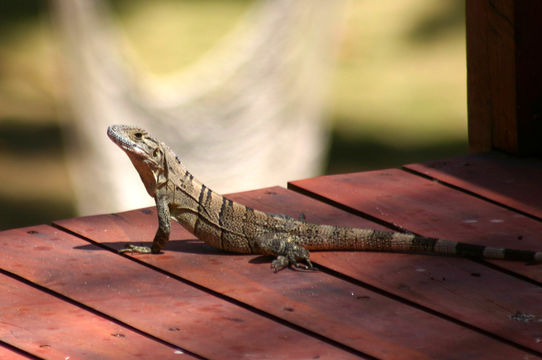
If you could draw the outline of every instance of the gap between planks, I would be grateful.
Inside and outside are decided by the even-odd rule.
[[[287,188],[300,194],[335,207],[339,209],[386,227],[392,231],[405,232],[420,235],[416,232],[411,231],[404,227],[389,221],[377,217],[334,200],[297,185],[292,182],[288,182]],[[525,214],[521,211],[490,199],[457,186],[443,182],[440,180],[421,173],[417,171],[402,167],[403,168],[397,170],[419,177],[419,178],[435,182],[442,186],[486,202],[504,209],[523,215],[532,220],[539,221],[541,220],[537,217],[529,214]],[[478,259],[466,258],[471,261],[476,262],[487,267],[531,284],[542,287],[542,282],[530,278],[524,275],[505,268],[497,264],[491,263],[483,259]],[[325,175],[328,176],[335,176],[333,175]]]
[[[318,264],[322,272],[339,279],[386,297],[401,304],[414,308],[441,319],[455,324],[516,348],[520,350],[525,351],[537,356],[542,356],[542,354],[532,349],[472,324],[456,319],[451,316],[417,303],[401,296],[376,287],[370,284],[354,278],[350,276],[328,268]],[[341,343],[339,343],[320,334],[265,311],[247,303],[214,290],[205,286],[133,257],[122,255],[146,267],[159,272],[200,290],[248,310],[311,336],[348,351],[353,351],[359,354],[359,350],[353,349]],[[54,224],[55,227],[70,234],[96,245],[111,252],[115,252],[113,248],[108,247],[85,236],[74,232],[58,224]],[[358,216],[365,215],[359,211],[347,207],[348,211]],[[390,223],[380,220],[379,221],[390,228]],[[369,220],[373,221],[372,216],[368,215]],[[327,199],[322,197],[322,199],[316,199],[321,201]],[[364,357],[369,355],[361,353]],[[308,196],[314,199],[314,196]],[[328,203],[330,201],[322,201]]]
[[[31,359],[43,359],[15,346],[0,340],[0,358],[3,359],[8,360]]]
[[[131,256],[120,254],[114,249],[93,240],[85,236],[66,228],[58,224],[54,223],[51,225],[59,230],[81,239],[108,251],[128,259],[153,271],[160,273],[185,284],[229,303],[233,305],[238,306],[257,315],[261,316],[277,323],[288,327],[294,330],[333,346],[361,357],[369,359],[377,359],[370,355],[313,331],[291,322],[278,316],[274,315],[249,304],[214,290],[210,288],[168,271]]]
[[[492,199],[489,197],[471,190],[465,188],[442,179],[436,177],[429,174],[425,174],[418,170],[409,167],[409,165],[402,165],[401,170],[428,180],[430,180],[454,190],[487,202],[492,204],[517,213],[537,221],[542,221],[542,218],[513,206],[509,205],[497,200]]]
[[[198,358],[203,359],[205,358],[177,345],[166,341],[113,317],[80,302],[65,295],[48,288],[44,286],[29,280],[21,276],[0,268],[0,273],[44,293],[69,304],[77,307],[83,310],[107,320],[118,325],[156,342],[169,347],[173,350],[177,349],[181,350],[186,354]],[[0,344],[4,344],[1,340]]]
[[[336,278],[361,287],[398,302],[404,305],[412,307],[424,312],[494,339],[514,347],[520,350],[528,352],[534,355],[542,357],[541,353],[476,326],[454,318],[453,317],[420,304],[380,288],[324,266],[314,261],[314,263],[320,271]],[[122,254],[118,254],[150,269],[168,276],[189,286],[191,286],[230,303],[234,305],[239,306],[254,313],[301,332],[342,349],[367,358],[373,358],[369,355],[335,341],[308,329],[260,309],[247,303],[224,294],[180,276],[133,257]],[[88,242],[98,246],[108,251],[115,253],[114,249],[65,228],[57,224],[53,224],[54,227]],[[282,271],[288,271],[291,269],[286,269]],[[60,297],[65,297],[60,293]],[[100,315],[105,316],[98,312],[96,312]],[[130,325],[122,324],[126,326]]]

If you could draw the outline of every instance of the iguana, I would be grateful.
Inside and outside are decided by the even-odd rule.
[[[270,266],[275,272],[288,266],[305,269],[315,269],[309,258],[309,250],[355,250],[450,255],[481,258],[517,260],[532,262],[542,262],[542,252],[496,248],[425,237],[405,233],[307,223],[288,216],[268,213],[254,209],[228,199],[213,191],[195,178],[183,165],[181,161],[167,145],[161,142],[142,129],[124,125],[113,125],[108,128],[107,133],[111,140],[124,150],[137,170],[149,195],[155,199],[159,225],[151,247],[130,245],[119,252],[159,253],[169,240],[171,217],[177,221],[195,236],[216,248],[237,253],[269,255],[275,256]]]

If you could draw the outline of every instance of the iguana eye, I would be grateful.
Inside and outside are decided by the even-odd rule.
[[[141,134],[143,133],[138,132],[133,135],[138,139],[141,139],[143,135]]]

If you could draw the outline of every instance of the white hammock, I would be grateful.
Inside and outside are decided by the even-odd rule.
[[[120,54],[117,35],[102,1],[96,0],[55,0],[57,18],[65,40],[75,120],[67,133],[70,157],[69,162],[80,214],[119,211],[152,204],[128,158],[111,143],[104,133],[108,125],[122,123],[140,125],[171,146],[191,171],[208,186],[220,192],[229,192],[280,184],[284,185],[286,181],[313,176],[319,173],[327,143],[327,129],[322,121],[324,87],[338,29],[342,2],[325,0],[268,0],[257,3],[234,30],[215,48],[194,66],[167,80],[159,80],[137,69]]]

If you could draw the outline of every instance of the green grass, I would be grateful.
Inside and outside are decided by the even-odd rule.
[[[330,148],[325,172],[334,173],[397,166],[401,164],[456,155],[466,152],[466,89],[463,2],[452,0],[354,1],[349,2],[337,52],[337,62],[331,78],[327,116],[331,125]],[[64,163],[60,126],[67,120],[60,109],[65,105],[67,89],[61,74],[60,48],[43,2],[35,0],[23,0],[21,9],[14,5],[0,10],[3,16],[2,31],[0,54],[0,179],[0,228],[28,225],[73,215],[72,196]],[[115,0],[115,18],[145,69],[158,74],[167,74],[194,63],[218,42],[247,10],[254,1],[244,0],[172,1]]]

